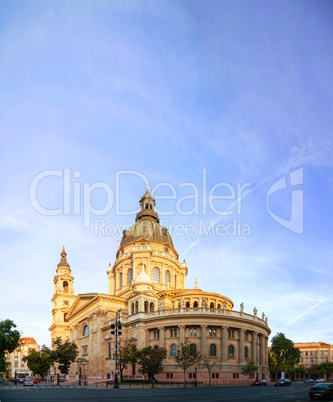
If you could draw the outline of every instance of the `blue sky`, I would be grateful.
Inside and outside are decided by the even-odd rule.
[[[97,219],[114,228],[134,223],[135,214],[119,215],[110,195],[119,196],[121,211],[134,211],[145,188],[145,176],[157,197],[171,195],[171,187],[175,189],[175,199],[158,199],[157,206],[166,224],[194,225],[194,233],[186,236],[170,231],[181,260],[185,258],[189,268],[187,287],[192,288],[197,277],[201,289],[222,294],[233,299],[236,311],[244,301],[245,312],[251,313],[254,307],[268,315],[272,336],[281,331],[294,341],[314,341],[333,342],[332,244],[333,152],[332,127],[333,69],[332,28],[333,6],[330,1],[205,1],[96,1],[2,1],[0,5],[0,45],[1,221],[1,268],[0,319],[11,318],[25,336],[32,336],[41,344],[49,344],[54,273],[64,244],[75,280],[75,293],[108,291],[106,270],[109,262],[114,263],[119,237],[96,231]],[[45,208],[55,209],[63,206],[65,171],[70,173],[70,212],[57,215],[42,215],[30,202],[31,183],[38,174],[52,169],[63,177],[47,175],[37,186],[37,201]],[[214,200],[214,208],[203,209],[208,198],[203,188],[203,175],[207,176],[207,195],[216,184],[215,195],[226,196],[239,185],[249,184],[239,200],[241,211],[237,214],[235,199]],[[109,190],[108,197],[101,187],[91,192],[91,207],[101,210],[109,200],[109,211],[100,216],[91,215],[91,226],[84,225],[84,193],[94,184],[105,183]],[[212,221],[226,226],[233,224],[250,227],[250,235],[231,235],[199,232]],[[304,228],[297,234],[276,221],[267,210],[267,195],[274,184],[284,178],[287,187],[269,196],[268,207],[273,214],[287,220],[293,219]],[[303,177],[300,184],[291,187],[291,172]],[[116,185],[116,174],[125,171],[138,172],[120,175],[120,190]],[[300,197],[291,211],[293,189]],[[80,205],[80,213],[73,213],[74,202]],[[215,210],[232,213],[220,216]],[[74,192],[74,182],[82,197]],[[193,199],[195,188],[199,197]]]

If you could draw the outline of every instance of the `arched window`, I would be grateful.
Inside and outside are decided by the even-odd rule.
[[[190,347],[190,356],[195,356],[196,354],[196,346],[195,344],[191,344]]]
[[[154,347],[154,350],[158,350],[159,348],[158,344],[157,346],[156,344]]]
[[[234,357],[234,347],[233,345],[229,345],[228,351],[229,353],[229,357]]]
[[[150,208],[152,211],[152,205],[150,203]]]
[[[193,305],[194,308],[197,308],[198,307],[198,303],[196,300]]]
[[[249,347],[245,346],[244,351],[244,358],[247,359],[248,357],[248,348]]]
[[[153,312],[154,310],[154,304],[152,301],[150,304],[150,312]]]
[[[145,204],[145,209],[148,209],[148,203]]]
[[[210,356],[212,357],[216,357],[216,346],[215,344],[211,344],[210,347]]]
[[[138,301],[136,301],[135,304],[135,314],[139,313],[138,312]]]
[[[187,301],[185,307],[188,308],[190,307],[190,303],[191,302]]]
[[[177,348],[176,350],[176,345],[174,344],[173,343],[170,347],[170,357],[174,357],[176,356]]]
[[[120,287],[123,286],[123,273],[120,273]]]
[[[63,290],[64,292],[68,292],[68,283],[69,282],[65,281],[63,283]]]
[[[210,304],[210,308],[214,308],[214,303],[212,301]]]
[[[153,282],[155,282],[159,283],[160,281],[160,270],[157,268],[153,268],[152,277]]]
[[[133,316],[134,312],[134,303],[131,303],[131,313]]]
[[[144,306],[144,312],[147,313],[148,313],[149,306],[149,302],[147,301],[145,301]]]
[[[127,275],[127,284],[130,285],[132,284],[133,276],[133,269],[129,269]]]
[[[165,273],[165,283],[168,287],[170,284],[170,273],[168,269]]]
[[[89,326],[87,325],[85,325],[83,329],[83,336],[85,336],[89,335]]]

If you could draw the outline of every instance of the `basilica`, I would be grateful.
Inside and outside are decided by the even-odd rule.
[[[140,349],[149,345],[155,348],[162,347],[167,350],[167,357],[164,362],[164,372],[156,377],[163,381],[183,381],[183,373],[176,365],[174,359],[177,349],[182,342],[189,341],[193,352],[197,351],[216,363],[212,371],[214,381],[239,383],[249,379],[241,374],[241,367],[245,364],[247,359],[252,359],[257,365],[260,379],[269,379],[268,360],[268,338],[270,331],[267,318],[263,312],[260,318],[255,307],[252,314],[245,313],[243,302],[238,311],[234,309],[234,303],[226,296],[201,290],[197,280],[193,289],[186,289],[186,279],[188,268],[185,261],[180,262],[179,257],[167,228],[159,225],[159,217],[155,209],[155,201],[148,188],[140,200],[140,210],[136,216],[135,223],[128,231],[124,230],[114,264],[109,266],[107,271],[109,294],[93,293],[75,295],[73,284],[74,280],[64,247],[54,278],[54,286],[51,332],[52,343],[59,337],[73,341],[78,346],[79,354],[75,363],[71,364],[70,375],[75,376],[79,372],[88,379],[107,379],[115,370],[115,340],[111,333],[111,325],[115,323],[117,313],[119,310],[122,328],[121,341],[135,344]],[[134,365],[127,368],[125,374],[127,378],[139,378],[138,368]],[[208,380],[208,370],[199,366],[196,375],[199,381]],[[194,378],[194,366],[187,371],[188,378]]]

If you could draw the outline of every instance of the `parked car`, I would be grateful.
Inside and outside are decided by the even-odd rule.
[[[288,379],[280,379],[274,383],[275,387],[279,386],[283,386],[281,387],[288,385],[286,386],[290,386],[291,385],[291,381]]]
[[[324,379],[320,378],[315,380],[316,383],[320,383],[324,382]]]
[[[263,385],[267,386],[267,381],[265,380],[257,380],[259,381],[254,381],[252,384],[252,386],[259,386]]]
[[[33,380],[34,379],[30,377],[26,377],[24,380],[23,385],[26,386],[32,386],[34,385]]]
[[[20,378],[19,376],[18,381],[20,384],[24,383],[25,378],[21,377]]]
[[[40,380],[36,378],[33,380],[34,385],[35,384],[41,383],[41,380]]]
[[[304,383],[312,383],[315,381],[312,379],[306,379],[305,378]]]
[[[320,398],[321,399],[333,399],[333,384],[331,383],[318,383],[314,385],[309,389],[309,395],[310,399]]]

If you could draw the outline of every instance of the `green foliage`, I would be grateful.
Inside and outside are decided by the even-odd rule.
[[[132,363],[132,364],[136,362],[137,358],[137,350],[136,345],[126,342],[122,347],[120,343],[119,346],[119,355],[118,359],[119,367],[121,378],[121,382],[123,382],[123,370],[126,369],[128,364]]]
[[[277,370],[278,364],[276,357],[274,356],[270,353],[268,353],[268,357],[269,371],[270,371],[271,377],[275,379],[275,374]]]
[[[163,362],[167,355],[166,349],[162,348],[154,349],[150,346],[136,352],[136,356],[137,362],[139,366],[139,372],[143,374],[147,374],[148,378],[152,383],[157,382],[154,375],[161,373],[164,369]]]
[[[283,333],[279,333],[272,338],[272,346],[271,351],[272,355],[276,358],[277,362],[276,375],[278,370],[283,368],[287,373],[291,372],[296,364],[299,363],[300,359],[301,353],[299,349],[294,347],[294,343],[291,340],[287,339]]]
[[[42,379],[46,375],[48,371],[54,362],[51,350],[47,347],[44,344],[39,352],[34,349],[30,349],[29,354],[22,359],[27,363],[29,368],[34,374],[38,374],[42,376]]]
[[[53,344],[54,349],[52,352],[52,357],[54,361],[59,363],[59,368],[62,374],[68,374],[68,370],[72,362],[74,362],[79,352],[76,344],[67,340],[63,343],[62,338],[58,338]]]
[[[5,361],[5,353],[12,353],[19,345],[19,341],[20,335],[19,331],[14,329],[16,326],[13,321],[8,319],[0,322],[0,372],[5,372],[7,364]]]
[[[174,359],[178,367],[179,367],[183,370],[184,374],[184,386],[186,386],[186,370],[190,367],[194,365],[195,363],[199,362],[201,357],[199,353],[192,355],[191,350],[191,345],[187,339],[185,343],[181,343],[179,348]]]
[[[241,372],[243,375],[247,375],[251,378],[257,370],[257,367],[254,361],[250,359],[247,359],[246,364],[241,368]]]

